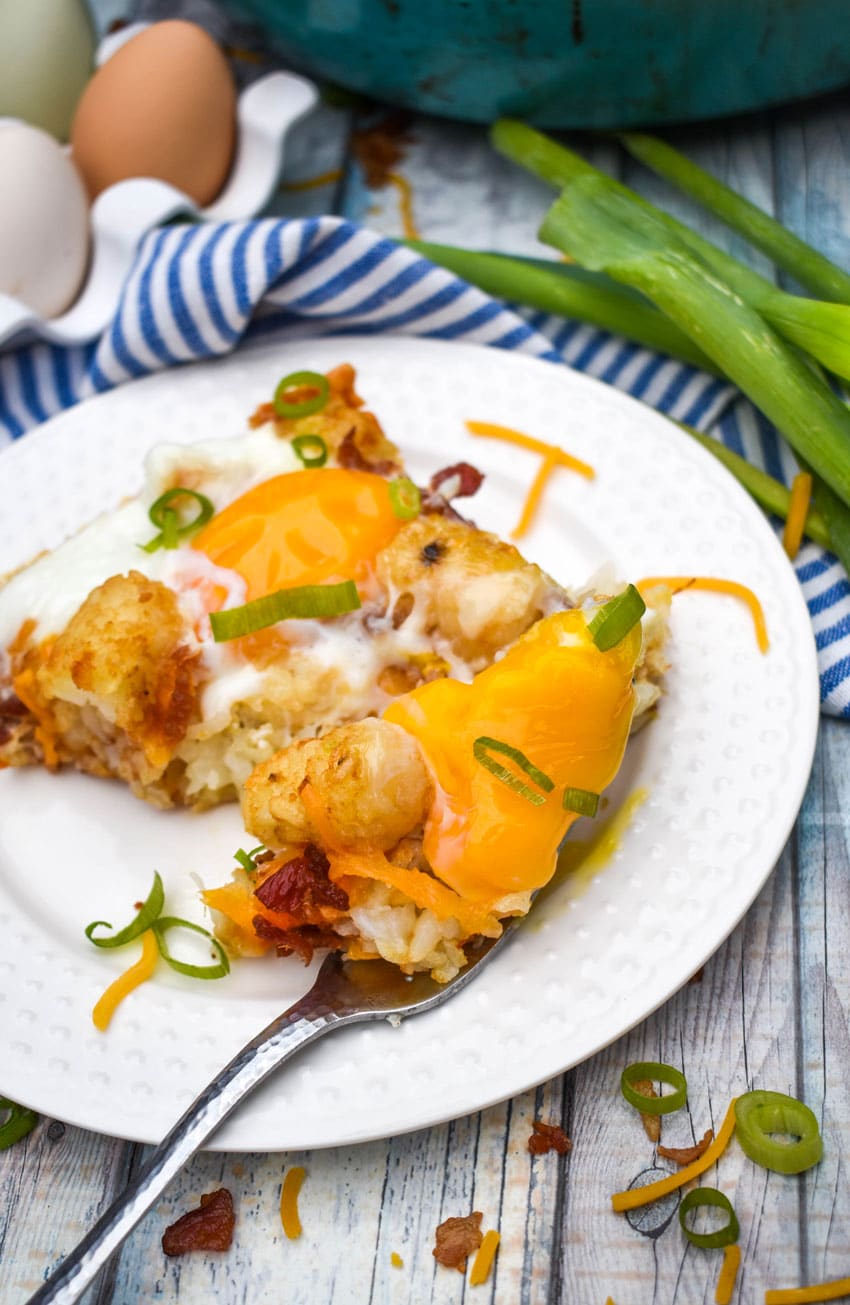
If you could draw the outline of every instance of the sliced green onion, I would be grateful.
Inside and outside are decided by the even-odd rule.
[[[234,859],[239,863],[246,872],[251,873],[255,872],[257,868],[254,859],[257,854],[266,850],[264,845],[259,845],[248,852],[241,848],[239,848],[234,855]]]
[[[162,917],[154,922],[152,926],[155,934],[160,953],[165,961],[176,971],[190,977],[207,980],[223,977],[229,973],[230,965],[227,955],[219,941],[206,929],[189,921],[175,917]],[[165,941],[166,932],[174,928],[182,928],[202,935],[211,943],[219,958],[219,963],[207,966],[199,966],[180,961],[171,955]]]
[[[35,1128],[39,1117],[35,1112],[4,1097],[0,1097],[0,1113],[9,1112],[8,1118],[0,1125],[0,1151],[7,1149],[27,1135]]]
[[[747,1093],[737,1098],[735,1105],[736,1131],[740,1145],[749,1158],[766,1168],[784,1174],[795,1174],[803,1172],[818,1163],[822,1157],[823,1145],[817,1120],[810,1108],[798,1100],[783,1093],[759,1090]],[[772,1135],[779,1134],[794,1137],[795,1141],[778,1141]]]
[[[626,1067],[621,1074],[621,1092],[625,1099],[643,1114],[662,1115],[678,1110],[687,1102],[687,1085],[685,1077],[677,1068],[660,1062],[636,1062]],[[674,1088],[672,1093],[655,1097],[648,1097],[639,1092],[633,1085],[644,1080],[658,1081]]]
[[[691,1244],[704,1249],[719,1249],[737,1242],[740,1232],[738,1219],[731,1203],[724,1193],[714,1188],[698,1187],[687,1193],[682,1199],[679,1209],[679,1221],[683,1232]],[[728,1223],[711,1233],[697,1233],[688,1225],[687,1216],[692,1210],[706,1206],[718,1207],[728,1214]]]
[[[640,620],[645,610],[645,603],[635,585],[629,584],[628,588],[598,609],[588,625],[588,631],[597,647],[602,651],[608,651],[619,644]]]
[[[328,460],[328,448],[324,439],[316,434],[302,434],[293,438],[291,445],[294,452],[304,466],[308,468],[317,468],[323,466]]]
[[[308,619],[334,617],[360,608],[361,604],[355,583],[349,580],[337,584],[309,585],[280,590],[247,603],[242,606],[210,613],[210,622],[215,642],[221,642],[248,635],[286,619]]]
[[[148,513],[150,520],[161,532],[146,544],[139,546],[145,551],[151,553],[161,548],[172,549],[177,548],[179,540],[201,529],[214,515],[213,503],[204,495],[185,487],[175,487],[165,491],[152,505]],[[170,505],[179,498],[191,498],[197,502],[200,509],[198,515],[187,523],[180,525],[178,511]]]
[[[562,805],[565,810],[573,812],[579,815],[595,818],[597,813],[600,799],[599,794],[579,788],[566,788],[563,794]]]
[[[323,409],[328,402],[330,387],[327,377],[317,372],[306,370],[291,373],[281,380],[275,390],[273,404],[276,414],[283,419],[293,419],[311,415]],[[288,402],[285,397],[288,391],[307,388],[317,392],[313,395],[300,401]]]
[[[395,516],[402,520],[409,520],[418,516],[421,508],[421,493],[417,486],[408,478],[401,476],[391,481],[388,486],[390,500]]]
[[[659,175],[721,218],[727,225],[741,234],[799,282],[827,300],[850,304],[850,276],[765,212],[661,140],[637,133],[626,133],[619,137],[630,153]]]
[[[520,750],[502,741],[485,736],[481,736],[473,742],[473,752],[475,759],[496,777],[500,781],[534,805],[542,805],[545,800],[543,794],[535,792],[513,773],[488,754],[492,751],[507,756],[541,789],[546,793],[551,792],[554,787],[553,781],[533,764]]]
[[[100,920],[90,923],[85,930],[86,937],[96,946],[104,948],[119,947],[131,941],[146,931],[160,915],[164,905],[164,889],[160,875],[155,871],[153,885],[148,896],[136,917],[130,924],[113,936],[96,938],[92,932],[101,925],[112,930],[112,923]]]

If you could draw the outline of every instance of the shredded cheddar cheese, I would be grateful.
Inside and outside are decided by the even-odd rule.
[[[343,174],[340,169],[333,169],[320,174],[295,181],[283,182],[280,189],[287,192],[301,192],[319,188],[336,183],[341,180]]]
[[[511,533],[514,540],[524,537],[531,525],[541,500],[544,489],[553,470],[559,466],[567,468],[590,479],[596,477],[594,468],[555,445],[550,444],[510,428],[493,423],[468,420],[464,423],[471,434],[508,442],[541,455],[543,461],[528,492],[518,524]]]
[[[49,770],[56,770],[60,764],[52,725],[49,715],[38,702],[35,683],[35,672],[31,667],[27,667],[13,677],[12,684],[15,694],[36,719],[35,736],[42,748],[45,766]]]
[[[550,453],[544,457],[533,482],[527,494],[519,521],[511,533],[511,536],[515,541],[525,536],[535,517],[543,492],[551,474],[559,464],[556,454]]]
[[[763,654],[769,650],[769,642],[763,609],[757,596],[750,588],[736,581],[708,576],[655,576],[639,580],[637,587],[641,590],[647,590],[660,585],[665,585],[672,589],[674,594],[688,590],[700,590],[729,595],[737,598],[748,606],[752,617],[758,647]]]
[[[733,1099],[715,1139],[703,1155],[691,1164],[655,1183],[631,1189],[614,1194],[611,1199],[614,1212],[624,1212],[650,1203],[682,1187],[714,1165],[728,1145],[735,1128],[735,1099]]]
[[[401,1256],[397,1252],[393,1251],[391,1254],[390,1259],[391,1265],[395,1268],[401,1268],[404,1266],[404,1262]]]
[[[283,1229],[287,1238],[291,1240],[299,1238],[303,1232],[298,1207],[298,1197],[306,1172],[303,1167],[297,1166],[287,1170],[282,1186],[280,1202],[280,1216]]]
[[[740,1247],[736,1244],[732,1244],[725,1247],[723,1261],[716,1285],[715,1292],[715,1305],[730,1305],[735,1286],[741,1258]]]
[[[406,178],[397,172],[388,172],[385,179],[397,188],[399,195],[399,208],[402,224],[403,232],[406,239],[415,240],[421,239],[415,220],[413,212],[413,199],[411,183]]]
[[[469,1283],[472,1286],[482,1285],[487,1281],[500,1240],[499,1232],[491,1229],[486,1232],[478,1249],[470,1272]]]
[[[783,546],[789,558],[794,561],[799,550],[802,540],[810,504],[813,482],[810,473],[802,472],[796,475],[792,484],[788,513],[783,533]]]
[[[105,1032],[118,1006],[125,997],[142,983],[151,978],[159,958],[159,949],[153,929],[148,929],[141,935],[142,951],[140,959],[113,982],[106,990],[93,1008],[92,1019],[99,1031]]]
[[[798,1288],[771,1290],[765,1291],[765,1305],[809,1305],[813,1303],[838,1299],[850,1295],[850,1276],[839,1280]]]

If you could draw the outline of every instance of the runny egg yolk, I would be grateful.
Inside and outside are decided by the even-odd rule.
[[[235,571],[246,581],[248,601],[283,588],[351,579],[361,583],[367,580],[376,554],[392,540],[401,524],[391,504],[388,481],[375,473],[329,468],[281,474],[255,486],[218,513],[195,537],[192,543],[216,565]]]
[[[533,891],[548,881],[554,871],[558,847],[577,815],[562,808],[563,790],[569,786],[599,794],[614,779],[623,757],[634,708],[632,678],[642,643],[639,624],[613,649],[601,653],[588,633],[585,614],[577,609],[543,618],[500,660],[467,685],[451,679],[435,680],[394,701],[383,715],[417,737],[433,777],[436,795],[425,824],[424,852],[436,875],[466,900],[490,907],[509,894]],[[541,805],[533,805],[476,761],[472,744],[483,735],[516,747],[555,784]],[[492,755],[532,788],[536,787],[505,755]]]

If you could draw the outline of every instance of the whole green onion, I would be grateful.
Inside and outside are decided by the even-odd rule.
[[[602,270],[643,292],[697,342],[769,418],[845,502],[850,503],[850,413],[819,376],[776,333],[759,314],[713,274],[655,216],[601,176],[582,175],[568,186],[546,217],[540,236],[591,268]]]
[[[334,617],[360,608],[361,604],[355,583],[351,579],[335,584],[307,585],[280,590],[237,607],[210,613],[210,620],[214,641],[222,642],[248,635],[286,619],[308,619]]]
[[[226,976],[230,971],[230,965],[227,955],[219,941],[204,928],[187,920],[175,917],[161,917],[152,924],[160,953],[169,966],[176,971],[189,977],[210,980]],[[166,934],[176,927],[199,934],[209,941],[218,957],[218,962],[208,966],[200,966],[181,961],[172,956],[165,941]]]
[[[8,1116],[0,1126],[0,1151],[6,1150],[31,1132],[38,1122],[39,1116],[33,1111],[16,1103],[5,1097],[0,1097],[0,1114],[8,1111]]]
[[[752,1091],[737,1098],[735,1104],[736,1132],[740,1145],[750,1159],[768,1169],[785,1174],[798,1174],[810,1168],[822,1159],[823,1145],[817,1119],[809,1107],[795,1098],[774,1091]],[[773,1135],[783,1135],[797,1138],[792,1142],[778,1141]]]
[[[324,439],[316,434],[302,434],[293,438],[291,445],[293,451],[306,468],[317,468],[323,466],[328,460],[328,448]]]
[[[286,375],[278,384],[274,392],[273,405],[277,416],[284,419],[295,419],[314,414],[324,408],[328,401],[330,390],[328,379],[323,374],[307,370],[303,370]],[[296,401],[288,401],[286,396],[291,390],[313,389],[315,393],[304,399]]]
[[[123,929],[110,937],[93,937],[94,930],[101,926],[112,929],[111,923],[99,920],[91,923],[85,929],[86,937],[95,945],[102,948],[120,947],[144,933],[160,915],[164,905],[164,890],[162,880],[159,874],[155,871],[153,884],[148,896],[135,918]]]
[[[699,348],[644,298],[605,276],[571,265],[468,250],[420,241],[403,241],[407,246],[492,295],[552,314],[572,318],[626,337],[648,348],[677,358],[691,365],[716,374],[716,367]]]
[[[616,193],[629,200],[646,214],[651,215],[719,277],[732,290],[763,316],[786,339],[808,352],[830,370],[842,377],[850,378],[850,306],[811,300],[782,292],[764,277],[665,212],[600,171],[570,150],[525,124],[503,118],[495,124],[491,133],[492,142],[498,150],[559,189],[572,184],[580,178],[595,177],[603,181],[611,194]],[[697,337],[696,343],[703,348],[705,343]]]
[[[625,590],[598,609],[588,624],[588,631],[599,650],[605,652],[617,646],[640,620],[646,610],[644,601],[636,587],[630,583]]]
[[[675,186],[696,200],[767,255],[772,261],[825,300],[850,305],[850,276],[765,212],[694,163],[662,140],[637,133],[625,133],[619,138],[632,155]]]
[[[674,1067],[661,1062],[635,1062],[626,1067],[622,1072],[620,1081],[621,1091],[626,1101],[644,1114],[661,1115],[673,1112],[685,1105],[687,1098],[687,1082],[681,1071]],[[636,1089],[634,1084],[644,1081],[661,1082],[673,1088],[673,1092],[655,1097],[648,1097]]]
[[[535,806],[544,804],[545,798],[542,793],[535,792],[511,771],[489,755],[491,751],[506,756],[516,764],[532,781],[537,787],[548,793],[554,789],[554,783],[547,775],[534,765],[522,751],[503,741],[486,736],[480,736],[473,742],[473,754],[476,760],[489,771],[501,782]]]
[[[740,1231],[738,1218],[728,1197],[718,1189],[699,1187],[688,1192],[682,1199],[679,1209],[679,1220],[682,1230],[690,1243],[704,1249],[718,1249],[735,1243],[738,1239]],[[706,1206],[721,1208],[728,1216],[728,1222],[722,1227],[710,1233],[697,1233],[688,1224],[687,1217],[692,1210]]]
[[[159,496],[151,506],[148,514],[151,521],[161,532],[146,544],[140,546],[144,552],[152,553],[161,548],[172,550],[177,548],[179,540],[200,530],[214,515],[214,506],[206,496],[191,489],[180,487],[173,487]],[[197,516],[180,526],[178,511],[171,505],[180,498],[192,499],[198,504],[200,509]]]
[[[563,793],[562,800],[562,806],[565,810],[594,819],[597,813],[600,799],[599,794],[579,788],[566,788]]]

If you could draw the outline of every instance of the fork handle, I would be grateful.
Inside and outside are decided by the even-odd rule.
[[[354,1016],[338,1016],[312,1001],[310,992],[248,1043],[198,1096],[158,1146],[137,1177],[106,1210],[95,1225],[42,1286],[30,1298],[26,1305],[72,1305],[185,1163],[250,1092],[293,1055],[340,1024],[350,1022]]]

